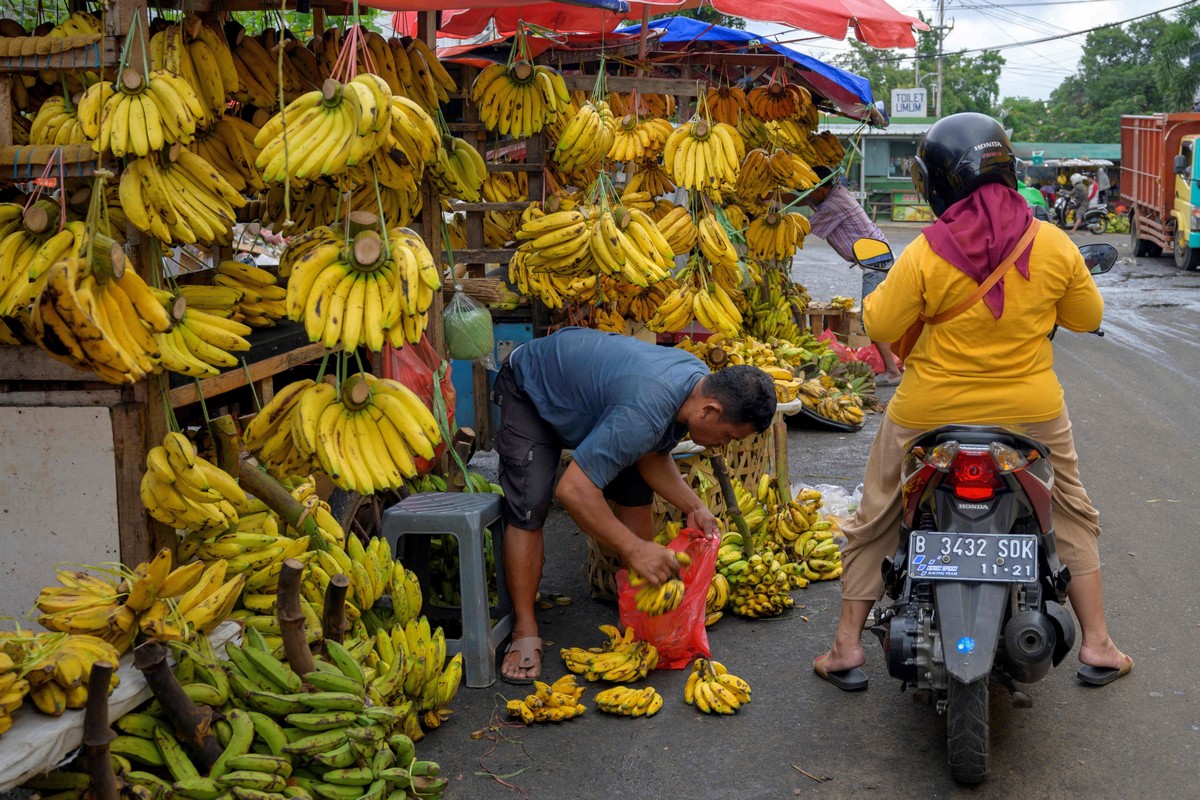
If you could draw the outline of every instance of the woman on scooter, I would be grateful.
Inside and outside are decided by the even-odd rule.
[[[1053,513],[1058,555],[1070,569],[1069,599],[1082,629],[1079,681],[1101,686],[1127,674],[1134,664],[1110,639],[1105,619],[1098,548],[1099,516],[1080,481],[1076,453],[1062,388],[1052,368],[1052,342],[1046,337],[1056,323],[1073,331],[1092,331],[1100,326],[1104,303],[1078,250],[1065,233],[1052,225],[1040,225],[1032,242],[1017,259],[1013,268],[971,308],[943,324],[926,326],[906,362],[906,371],[873,443],[866,470],[862,501],[845,530],[840,617],[832,649],[813,661],[814,673],[846,691],[867,688],[861,634],[870,610],[884,592],[880,564],[897,549],[901,518],[900,472],[906,444],[922,432],[950,423],[1016,427],[1049,447],[1055,474]],[[928,317],[954,307],[979,287],[1020,241],[1031,221],[1030,208],[1016,190],[1015,157],[1005,130],[988,115],[961,112],[938,121],[927,131],[912,167],[913,183],[938,218],[899,257],[886,279],[863,303],[863,322],[870,337],[884,341],[896,341],[923,311]]]

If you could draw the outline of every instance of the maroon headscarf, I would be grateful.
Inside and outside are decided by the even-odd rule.
[[[1024,197],[1005,185],[993,182],[983,185],[953,205],[933,224],[922,231],[932,250],[981,285],[1022,237],[1031,221],[1032,211]],[[982,298],[995,318],[1001,318],[1004,301],[1004,277]],[[1014,266],[1024,279],[1029,280],[1030,245],[1018,258]]]

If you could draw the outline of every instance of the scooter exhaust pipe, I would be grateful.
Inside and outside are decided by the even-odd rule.
[[[1005,653],[1012,678],[1020,683],[1033,683],[1042,679],[1049,671],[1053,654],[1058,638],[1053,623],[1046,615],[1034,610],[1025,610],[1016,613],[1004,627]]]

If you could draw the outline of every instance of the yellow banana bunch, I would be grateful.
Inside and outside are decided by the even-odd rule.
[[[1,649],[0,650],[0,737],[11,728],[13,723],[13,715],[20,707],[29,691],[29,682],[20,676],[20,671],[12,657]],[[3,648],[3,639],[0,639],[0,647]]]
[[[360,373],[348,379],[339,390],[326,382],[309,385],[302,390],[284,389],[284,399],[278,404],[271,404],[260,412],[273,427],[248,429],[247,447],[252,448],[261,441],[259,452],[283,447],[289,436],[297,455],[318,465],[338,487],[364,494],[400,487],[405,479],[417,476],[416,458],[432,459],[441,439],[437,423],[430,411],[412,391],[398,382]]]
[[[203,159],[189,150],[173,150],[170,156],[132,159],[126,165],[119,183],[120,203],[129,221],[140,230],[150,233],[164,243],[195,243],[229,245],[232,240],[232,228],[236,220],[236,209],[246,206],[246,199]]]
[[[628,627],[623,635],[612,625],[603,625],[599,627],[610,639],[604,646],[589,649],[577,648],[564,648],[559,651],[569,672],[583,676],[589,681],[603,680],[614,683],[630,683],[646,677],[658,663],[658,650],[650,643],[635,640],[633,629]]]
[[[509,279],[522,294],[534,296],[550,308],[558,309],[570,304],[587,305],[599,301],[602,286],[599,276],[594,274],[577,276],[550,272],[529,267],[526,262],[527,254],[519,249],[510,262],[508,274]]]
[[[688,210],[683,207],[677,206],[655,223],[659,230],[667,240],[675,256],[687,254],[696,246],[699,234],[698,228]]]
[[[763,285],[751,285],[745,292],[744,318],[747,332],[757,339],[766,340],[774,338],[794,342],[804,341],[804,335],[796,323],[796,313],[803,313],[808,306],[810,299],[804,287],[786,279],[779,270],[765,269]]]
[[[272,109],[277,106],[279,86],[277,82],[278,62],[258,40],[247,34],[240,24],[230,21],[227,37],[235,71],[237,88],[234,99],[261,109]]]
[[[40,346],[54,357],[79,368],[92,370],[104,381],[116,384],[130,384],[159,371],[160,348],[155,336],[170,327],[170,319],[152,291],[132,269],[119,266],[115,270],[95,270],[81,259],[68,257],[48,269],[44,286],[34,305],[32,327]]]
[[[808,143],[817,158],[812,163],[832,168],[838,166],[845,159],[845,149],[840,139],[830,131],[825,131],[811,136]]]
[[[78,101],[77,115],[81,131],[91,143],[97,154],[111,153],[115,157],[146,156],[172,144],[188,145],[191,141],[204,110],[199,99],[189,86],[175,74],[155,69],[145,77],[132,70],[126,70],[115,83],[101,82],[89,87]]]
[[[10,639],[0,638],[0,667],[13,663],[14,652],[21,662],[21,675],[30,699],[38,710],[47,715],[59,716],[66,710],[83,708],[89,695],[87,686],[92,664],[98,661],[107,662],[114,668],[109,691],[119,683],[115,670],[121,656],[113,645],[97,637],[84,634],[30,634]],[[18,686],[15,672],[10,679],[0,673],[0,696],[12,696],[12,701],[0,706],[4,710],[14,703],[20,704],[22,687]]]
[[[682,330],[695,319],[696,290],[690,283],[682,282],[668,294],[656,310],[654,315],[646,324],[651,331],[658,332],[677,332]]]
[[[686,586],[680,578],[672,578],[656,586],[651,586],[635,571],[631,569],[629,573],[630,586],[637,588],[635,595],[635,605],[638,610],[650,616],[656,616],[675,610],[683,600]],[[675,556],[681,572],[691,565],[691,558],[685,553],[676,551]]]
[[[252,143],[258,130],[233,115],[221,118],[209,127],[198,129],[190,149],[202,158],[231,186],[240,193],[255,193],[265,188],[261,173],[255,164],[258,154]]]
[[[591,227],[589,244],[592,258],[603,274],[616,276],[636,286],[645,287],[669,278],[674,264],[671,246],[650,217],[644,212],[634,208],[617,207],[613,209],[601,206]]]
[[[584,713],[587,708],[579,702],[584,692],[584,688],[576,685],[574,675],[566,675],[557,680],[554,684],[547,684],[541,681],[534,681],[535,692],[522,699],[509,700],[506,707],[510,716],[519,719],[527,725],[544,722],[559,722],[573,718]]]
[[[303,183],[321,176],[338,175],[361,162],[365,162],[390,140],[394,124],[392,109],[393,96],[387,82],[373,73],[360,72],[344,84],[332,79],[326,80],[320,89],[304,93],[266,123],[255,137],[254,146],[260,150],[255,163],[267,183]]]
[[[828,394],[820,399],[813,410],[822,417],[850,425],[861,425],[863,421],[863,411],[861,399],[857,395],[841,392],[834,394]]]
[[[516,238],[521,243],[510,265],[519,261],[523,267],[529,270],[566,275],[577,275],[594,270],[591,254],[591,229],[595,223],[586,217],[583,209],[575,209],[546,213],[524,221],[516,233]]]
[[[663,163],[668,175],[678,186],[692,190],[717,190],[722,184],[734,182],[745,154],[745,146],[735,127],[720,122],[711,123],[698,117],[676,128],[667,140],[663,152]]]
[[[635,95],[628,93],[612,92],[609,96],[609,101],[612,106],[614,114],[621,116],[628,114],[634,114],[646,118],[658,118],[664,121],[671,119],[675,114],[675,99],[673,95],[644,93],[638,92],[634,101]]]
[[[244,337],[252,331],[249,326],[216,313],[189,306],[182,296],[171,305],[174,323],[169,331],[159,333],[156,338],[160,349],[160,363],[165,370],[193,377],[208,377],[220,374],[221,370],[236,367],[240,362],[232,353],[250,350],[250,343]]]
[[[796,84],[788,84],[777,81],[772,81],[766,86],[755,87],[746,96],[750,112],[765,122],[794,118],[806,113],[806,109],[812,105],[811,96],[807,90]]]
[[[626,191],[635,192],[645,191],[655,198],[675,193],[676,187],[661,164],[654,163],[646,166],[639,166],[626,185]]]
[[[750,109],[745,91],[736,86],[722,85],[718,87],[709,87],[706,96],[707,107],[713,120],[733,126],[737,126],[741,117],[750,113]]]
[[[152,71],[164,71],[178,77],[197,96],[201,107],[195,117],[200,125],[211,125],[223,116],[230,100],[241,92],[241,82],[235,62],[223,31],[208,27],[198,18],[189,16],[177,24],[167,26],[153,35],[149,43],[149,54]]]
[[[730,673],[721,662],[701,658],[695,661],[685,686],[685,701],[704,713],[734,714],[741,706],[751,702],[751,688],[746,681]]]
[[[803,247],[804,238],[808,234],[810,227],[808,219],[797,212],[780,213],[773,211],[752,221],[747,229],[746,238],[750,257],[762,261],[790,264],[797,250]]]
[[[637,717],[651,717],[661,709],[663,702],[662,696],[652,687],[648,686],[640,689],[622,686],[616,686],[600,692],[595,696],[596,708],[603,712],[620,716]]]
[[[695,319],[711,331],[735,338],[740,334],[742,323],[741,313],[737,308],[733,298],[722,286],[720,282],[714,281],[708,285],[707,289],[702,288],[694,293],[692,311]]]
[[[729,602],[730,590],[729,582],[725,575],[715,571],[706,596],[706,627],[714,624],[723,616],[723,612]]]
[[[737,252],[725,229],[713,213],[703,213],[697,223],[698,233],[698,249],[712,275],[727,293],[735,293],[743,282]]]
[[[788,592],[792,589],[790,576],[798,565],[787,563],[786,555],[765,549],[761,554],[756,552],[748,558],[735,563],[744,566],[731,569],[725,573],[731,585],[730,608],[735,615],[756,618],[777,616],[793,606],[795,602]]]
[[[836,295],[830,299],[830,306],[846,311],[850,311],[854,308],[855,302],[853,298]]]
[[[277,285],[276,276],[269,271],[234,260],[223,260],[218,264],[213,287],[199,287],[203,289],[224,288],[238,293],[236,300],[229,308],[230,314],[234,321],[253,327],[273,327],[276,321],[286,317],[287,313],[285,302],[287,294],[286,288]]]
[[[141,483],[141,498],[151,517],[179,529],[224,529],[236,524],[238,517],[234,504],[246,502],[245,494],[232,476],[198,455],[190,440],[179,432],[168,432],[162,445],[151,449],[146,457],[147,469]]]
[[[482,70],[472,86],[471,95],[472,101],[479,110],[480,119],[490,130],[522,140],[538,132],[570,104],[570,96],[560,73],[549,67],[521,61],[511,65],[494,64]]]
[[[89,241],[85,222],[71,221],[59,228],[59,211],[56,204],[39,203],[23,214],[20,204],[0,203],[0,316],[17,317],[25,313],[46,284],[50,267],[64,259],[79,258]]]
[[[74,145],[85,144],[90,141],[83,131],[77,112],[77,108],[63,95],[54,95],[47,99],[40,107],[30,126],[26,140],[27,144]]]
[[[461,138],[444,136],[436,158],[430,165],[430,176],[441,194],[470,202],[478,202],[482,196],[481,190],[486,174],[486,164],[477,149]]]
[[[613,141],[607,153],[607,158],[612,161],[620,163],[646,160],[648,151],[651,151],[652,143],[649,125],[642,122],[634,115],[627,114],[620,119],[614,127]]]
[[[615,140],[617,124],[607,102],[601,100],[589,101],[583,104],[565,126],[554,151],[554,162],[562,171],[571,172],[596,167],[611,149]]]

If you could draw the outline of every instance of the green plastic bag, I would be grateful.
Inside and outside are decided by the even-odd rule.
[[[494,334],[492,318],[489,311],[475,302],[462,291],[460,287],[456,287],[455,294],[444,312],[444,329],[448,353],[452,359],[475,361],[479,361],[490,369],[494,368],[493,352],[494,348]]]

